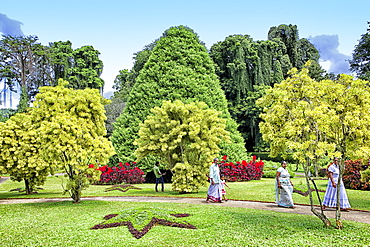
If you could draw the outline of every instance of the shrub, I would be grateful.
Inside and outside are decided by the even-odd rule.
[[[268,171],[264,171],[263,176],[263,178],[275,178],[276,176],[276,170],[266,170]]]
[[[97,170],[103,171],[100,177],[100,180],[95,184],[119,184],[123,183],[130,184],[140,184],[144,182],[145,180],[144,176],[145,174],[142,170],[137,167],[131,167],[130,163],[125,163],[124,165],[121,161],[118,166],[110,167],[106,165],[98,168]],[[134,161],[133,164],[137,164]]]
[[[370,190],[370,182],[366,180],[366,175],[368,173],[366,169],[368,169],[367,165],[363,165],[361,160],[351,161],[353,160],[349,160],[345,161],[345,170],[343,174],[343,182],[346,188],[354,189],[359,190]],[[364,174],[365,176],[362,180],[361,174]]]
[[[278,169],[272,170],[271,169],[263,172],[263,176],[261,177],[266,178],[275,178],[276,176],[276,170]],[[295,176],[295,172],[289,171],[288,169],[289,175],[290,173],[290,178],[294,178]]]
[[[257,162],[255,156],[253,156],[252,160],[248,162],[244,160],[241,162],[236,162],[235,164],[232,162],[227,162],[227,156],[223,156],[220,167],[221,174],[225,175],[224,176],[226,181],[232,182],[239,181],[260,180],[263,174],[263,172],[264,162],[261,160]]]

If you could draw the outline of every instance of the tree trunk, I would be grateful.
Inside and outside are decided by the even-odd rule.
[[[311,179],[309,175],[309,160],[307,157],[307,162],[304,166],[304,170],[305,174],[307,188],[308,188],[310,203],[311,208],[311,212],[319,218],[323,222],[325,227],[330,227],[331,225],[330,221],[328,219],[321,209],[321,213],[315,210],[313,200],[310,184],[310,181]],[[320,196],[318,196],[320,203],[320,208],[322,208],[321,201],[319,197]],[[317,188],[315,185],[315,190],[317,193]]]
[[[29,180],[28,179],[24,179],[25,183],[25,186],[26,194],[29,195],[32,193],[32,188],[30,186]]]
[[[339,229],[343,229],[343,225],[341,219],[340,202],[340,192],[342,176],[342,172],[344,169],[343,170],[344,165],[344,161],[345,160],[341,159],[339,165],[339,174],[336,191],[337,197],[336,215],[336,228]]]
[[[73,199],[73,203],[79,203],[81,198],[82,184],[82,183],[81,179],[77,177],[74,181],[71,181],[72,186],[71,189],[71,198]]]

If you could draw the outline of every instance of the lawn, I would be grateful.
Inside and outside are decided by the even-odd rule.
[[[370,225],[356,222],[344,221],[344,227],[342,231],[332,228],[326,229],[317,217],[244,208],[231,208],[208,204],[202,205],[167,203],[84,201],[78,204],[67,202],[35,203],[0,205],[1,220],[0,229],[0,240],[1,246],[208,246],[336,246],[367,246],[370,238]],[[134,238],[125,226],[95,230],[89,229],[95,225],[102,222],[105,215],[116,213],[125,208],[148,206],[174,210],[180,213],[186,213],[191,215],[183,219],[198,229],[186,229],[174,227],[160,226],[153,227],[146,235],[139,239]],[[228,197],[232,199],[266,201],[274,201],[274,179],[263,179],[256,181],[229,183]],[[181,195],[171,191],[171,184],[165,184],[166,193],[155,193],[153,184],[139,184],[140,190],[129,190],[125,192],[116,191],[104,192],[109,186],[91,186],[83,192],[83,196],[159,196],[198,197],[205,198],[207,187],[201,188],[200,193],[185,194]],[[69,197],[61,194],[61,183],[62,177],[50,177],[38,194],[27,196],[17,192],[9,192],[9,190],[23,186],[23,184],[10,181],[0,184],[0,198],[27,198]],[[353,208],[370,210],[369,191],[360,191],[346,190]],[[294,193],[294,199],[296,203],[308,204],[308,198]],[[293,183],[299,188],[304,178],[293,178]],[[327,181],[321,180],[317,182],[320,189],[325,189]]]
[[[116,246],[231,246],[361,246],[367,245],[370,237],[370,225],[346,221],[344,230],[327,229],[323,228],[322,224],[316,217],[242,208],[229,208],[212,205],[201,205],[157,203],[110,202],[98,201],[85,201],[77,205],[67,202],[4,205],[0,207],[1,220],[0,229],[0,241],[3,246]],[[125,226],[96,230],[89,229],[94,225],[102,222],[105,215],[116,212],[128,207],[138,207],[143,205],[175,210],[181,213],[187,213],[191,215],[185,219],[198,229],[184,229],[175,227],[155,226],[143,237],[139,239],[134,238]]]
[[[270,178],[263,178],[260,180],[256,180],[245,182],[238,182],[228,183],[230,189],[227,189],[227,195],[228,199],[241,200],[247,200],[273,202],[275,199],[274,184],[275,180]],[[131,189],[126,192],[114,191],[104,192],[105,189],[112,186],[98,185],[91,185],[88,189],[83,191],[83,197],[98,196],[159,196],[182,197],[189,197],[206,198],[207,191],[207,187],[202,187],[198,193],[180,194],[171,190],[171,184],[165,183],[165,193],[156,193],[154,190],[154,184],[139,184],[134,186],[139,188],[142,190]],[[9,192],[10,190],[24,186],[23,183],[8,181],[0,185],[0,199],[13,198],[39,198],[62,197],[69,197],[69,194],[62,195],[62,188],[61,183],[67,179],[59,175],[54,177],[49,177],[47,181],[38,194],[26,195],[17,191]],[[346,189],[352,208],[363,210],[370,210],[370,191],[350,190]],[[303,191],[307,191],[305,179],[302,177],[296,177],[292,179],[296,189]],[[297,193],[293,193],[294,202],[300,204],[309,204],[309,196],[303,196]],[[315,180],[319,190],[325,191],[327,184],[327,180]],[[316,195],[314,195],[314,201],[317,206],[319,204]],[[320,197],[323,198],[325,192],[320,192]]]

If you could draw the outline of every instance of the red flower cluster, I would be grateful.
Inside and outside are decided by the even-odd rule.
[[[353,160],[348,160],[346,161],[345,162],[345,170],[342,177],[345,187],[347,188],[359,190],[370,190],[370,184],[369,182],[365,182],[365,183],[361,181],[361,175],[360,171],[362,171],[368,168],[367,165],[363,165],[362,161],[361,160],[351,161]]]
[[[145,174],[142,170],[137,167],[133,167],[132,169],[130,163],[125,163],[124,165],[121,161],[118,166],[119,167],[110,167],[106,165],[98,168],[95,170],[100,170],[102,173],[100,177],[100,180],[95,184],[119,184],[123,183],[130,184],[140,184],[144,182],[145,180],[143,176]],[[134,166],[137,163],[133,162]]]
[[[241,162],[236,162],[235,164],[232,162],[227,162],[227,156],[225,155],[222,159],[220,167],[220,171],[222,175],[224,175],[226,181],[232,182],[239,181],[260,180],[263,174],[263,169],[264,165],[263,161],[259,160],[261,161],[256,162],[256,158],[257,157],[253,156],[251,161],[248,162],[244,160]]]

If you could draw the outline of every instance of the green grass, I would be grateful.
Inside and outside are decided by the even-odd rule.
[[[274,186],[275,180],[271,178],[262,178],[261,180],[257,180],[245,182],[240,182],[228,183],[230,189],[227,189],[227,195],[228,199],[241,200],[247,200],[273,202],[275,199],[275,195]],[[171,190],[171,184],[165,184],[165,193],[156,193],[154,190],[154,184],[137,184],[139,185],[133,185],[142,189],[140,190],[131,189],[126,192],[114,191],[104,192],[104,190],[111,186],[93,185],[83,191],[83,197],[98,196],[158,196],[181,197],[187,197],[206,198],[208,187],[202,187],[198,193],[180,194]],[[59,177],[49,177],[47,181],[38,194],[26,195],[24,193],[14,192],[9,192],[10,190],[24,186],[23,183],[16,182],[7,180],[5,183],[0,184],[0,199],[21,198],[40,198],[63,197],[69,197],[68,194],[62,196],[62,188],[61,183],[67,179],[59,175]],[[351,190],[346,189],[352,208],[363,210],[370,210],[370,191]],[[292,179],[296,189],[304,191],[306,190],[306,183],[304,177],[296,177]],[[293,196],[294,202],[298,204],[310,204],[308,195],[307,197],[294,193]],[[327,180],[315,180],[319,190],[326,190]],[[314,200],[315,206],[319,204],[317,197],[314,193]],[[321,200],[324,196],[324,192],[319,192]]]
[[[345,221],[345,228],[341,231],[331,228],[326,230],[317,217],[242,208],[219,207],[215,205],[202,205],[167,203],[106,202],[102,201],[85,201],[77,205],[67,202],[2,205],[0,209],[1,220],[0,229],[0,241],[2,246],[122,246],[272,246],[366,246],[370,237],[370,225]],[[186,229],[162,226],[155,226],[143,237],[139,239],[134,239],[125,226],[98,230],[89,230],[92,226],[102,222],[105,215],[130,207],[140,207],[148,206],[174,210],[178,212],[192,214],[185,220],[198,228],[196,229]]]
[[[323,227],[323,223],[315,216],[311,216],[243,208],[220,207],[212,204],[199,205],[189,204],[163,203],[92,201],[84,201],[78,204],[69,202],[35,203],[0,205],[1,220],[0,229],[0,240],[1,246],[367,246],[370,238],[370,225],[356,222],[344,221],[344,227],[342,231],[331,228],[327,229]],[[183,219],[198,228],[194,230],[161,226],[156,226],[143,237],[139,239],[134,238],[125,226],[98,230],[89,230],[93,226],[104,221],[103,216],[128,208],[148,206],[174,210],[180,213],[188,213],[192,216]],[[237,200],[274,201],[274,179],[264,179],[256,181],[229,183],[228,198]],[[94,185],[83,191],[83,197],[92,196],[161,196],[206,198],[207,187],[200,188],[199,193],[181,194],[171,191],[171,184],[165,184],[165,193],[154,193],[154,184],[139,184],[140,190],[129,190],[125,192],[116,191],[104,192],[109,186]],[[39,193],[28,196],[18,192],[9,192],[10,189],[22,187],[23,183],[8,181],[0,184],[0,199],[15,198],[35,198],[70,197],[61,193],[62,189],[61,184],[63,177],[49,177],[43,188]],[[347,190],[352,208],[370,210],[370,191],[363,191]],[[309,198],[297,194],[293,194],[295,203],[309,204]],[[304,188],[305,180],[299,176],[292,180],[297,188]],[[318,188],[325,191],[327,180],[317,180]]]

